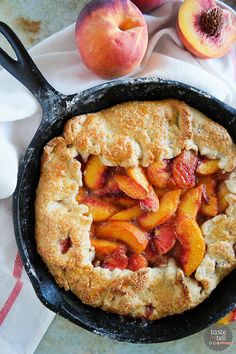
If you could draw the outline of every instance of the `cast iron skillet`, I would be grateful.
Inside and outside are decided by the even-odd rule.
[[[37,295],[45,306],[78,325],[94,333],[122,341],[138,343],[153,343],[169,341],[188,336],[205,328],[226,314],[236,306],[236,292],[235,271],[225,278],[208,299],[194,309],[179,315],[170,316],[153,322],[148,322],[126,318],[85,305],[71,293],[59,288],[50,274],[36,251],[34,235],[34,209],[35,191],[39,177],[40,158],[43,148],[50,139],[61,134],[66,120],[72,116],[101,110],[121,102],[136,100],[159,100],[169,98],[179,99],[201,111],[224,126],[236,142],[236,111],[222,102],[195,88],[173,81],[166,81],[156,78],[132,79],[110,82],[87,90],[79,94],[66,96],[53,89],[42,75],[13,31],[5,23],[0,23],[0,31],[6,38],[16,53],[17,61],[9,57],[0,47],[0,64],[31,91],[43,108],[43,115],[41,123],[20,164],[17,185],[13,200],[13,215],[16,241],[26,270]]]

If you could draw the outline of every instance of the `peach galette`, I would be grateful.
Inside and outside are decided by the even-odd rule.
[[[59,285],[76,294],[84,303],[115,313],[154,320],[169,315],[182,312],[195,306],[204,300],[224,277],[236,266],[236,147],[225,129],[185,103],[171,99],[162,101],[123,103],[96,113],[86,114],[72,118],[65,125],[63,135],[50,141],[43,151],[40,178],[36,194],[36,239],[38,251]]]

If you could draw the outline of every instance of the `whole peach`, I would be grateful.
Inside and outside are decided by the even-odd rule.
[[[168,0],[132,0],[133,3],[143,12],[147,12],[151,11],[165,3]]]
[[[135,5],[129,0],[94,0],[84,7],[77,20],[76,27],[76,43],[82,59],[86,66],[97,75],[108,79],[123,76],[131,72],[141,61],[146,51],[148,39],[147,25],[143,15]]]

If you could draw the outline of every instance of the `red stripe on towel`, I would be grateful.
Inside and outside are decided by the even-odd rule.
[[[20,279],[22,274],[23,266],[22,261],[20,257],[19,252],[17,252],[14,264],[13,274],[14,278],[16,278],[17,279],[14,287],[7,299],[5,303],[0,311],[0,325],[2,325],[5,319],[10,311],[16,300],[18,296],[19,295],[23,285],[22,281]]]

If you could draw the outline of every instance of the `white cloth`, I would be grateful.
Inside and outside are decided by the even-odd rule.
[[[46,330],[53,317],[53,313],[46,309],[38,300],[22,267],[15,243],[12,224],[11,207],[12,200],[8,197],[13,193],[16,183],[16,176],[18,160],[24,153],[39,124],[41,117],[41,110],[38,104],[28,90],[9,74],[2,69],[0,76],[0,198],[7,198],[0,200],[0,233],[1,237],[0,256],[0,351],[5,354],[20,353],[32,353]],[[206,60],[201,60],[193,56],[183,48],[175,31],[176,18],[180,1],[174,2],[170,1],[146,17],[150,34],[148,50],[140,67],[135,74],[139,76],[156,76],[166,79],[172,79],[193,85],[213,95],[232,106],[236,107],[236,69],[235,50],[222,59]],[[43,41],[30,50],[32,57],[50,84],[63,93],[72,94],[106,81],[97,77],[84,66],[76,49],[75,48],[74,24]]]

